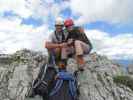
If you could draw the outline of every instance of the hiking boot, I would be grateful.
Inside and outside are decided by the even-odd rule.
[[[78,66],[78,70],[80,71],[84,71],[84,68],[85,64],[81,64],[79,65]]]
[[[59,65],[59,68],[64,69],[65,69],[67,65],[67,61],[68,60],[64,59],[60,61],[58,65]]]

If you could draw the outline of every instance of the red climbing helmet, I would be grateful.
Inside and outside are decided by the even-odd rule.
[[[74,25],[74,23],[72,19],[66,19],[64,22],[64,26],[67,27]]]

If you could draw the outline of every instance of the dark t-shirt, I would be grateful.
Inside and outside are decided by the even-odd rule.
[[[91,45],[90,41],[89,40],[81,27],[74,27],[72,31],[70,32],[69,33],[67,39],[67,40],[70,39],[79,40],[85,42],[87,44]]]

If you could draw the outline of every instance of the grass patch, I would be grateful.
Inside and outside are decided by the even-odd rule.
[[[132,78],[128,76],[115,76],[113,79],[116,84],[122,84],[128,87],[132,90],[133,90],[133,78]]]

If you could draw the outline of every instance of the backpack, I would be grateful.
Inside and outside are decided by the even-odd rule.
[[[43,64],[40,68],[37,78],[34,80],[33,81],[30,88],[29,89],[26,95],[26,97],[34,97],[36,95],[44,96],[44,94],[48,94],[49,91],[48,88],[48,83],[44,80],[46,75],[49,74],[51,75],[49,76],[54,75],[56,75],[57,73],[57,69],[55,67],[55,60],[53,55],[51,55],[52,57],[49,62],[48,64]],[[53,71],[50,73],[48,73],[48,71]],[[46,96],[48,99],[48,95]],[[52,76],[54,77],[56,76]]]
[[[70,90],[68,90],[69,92],[69,93],[73,99],[71,100],[77,100],[78,96],[78,89],[76,77],[72,74],[68,72],[64,69],[62,70],[57,73],[57,77],[58,77],[56,81],[55,87],[53,89],[50,94],[50,96],[53,96],[57,94],[58,91],[59,93],[59,91],[62,87],[64,83],[64,81],[68,81],[68,84],[69,88],[66,88]]]

